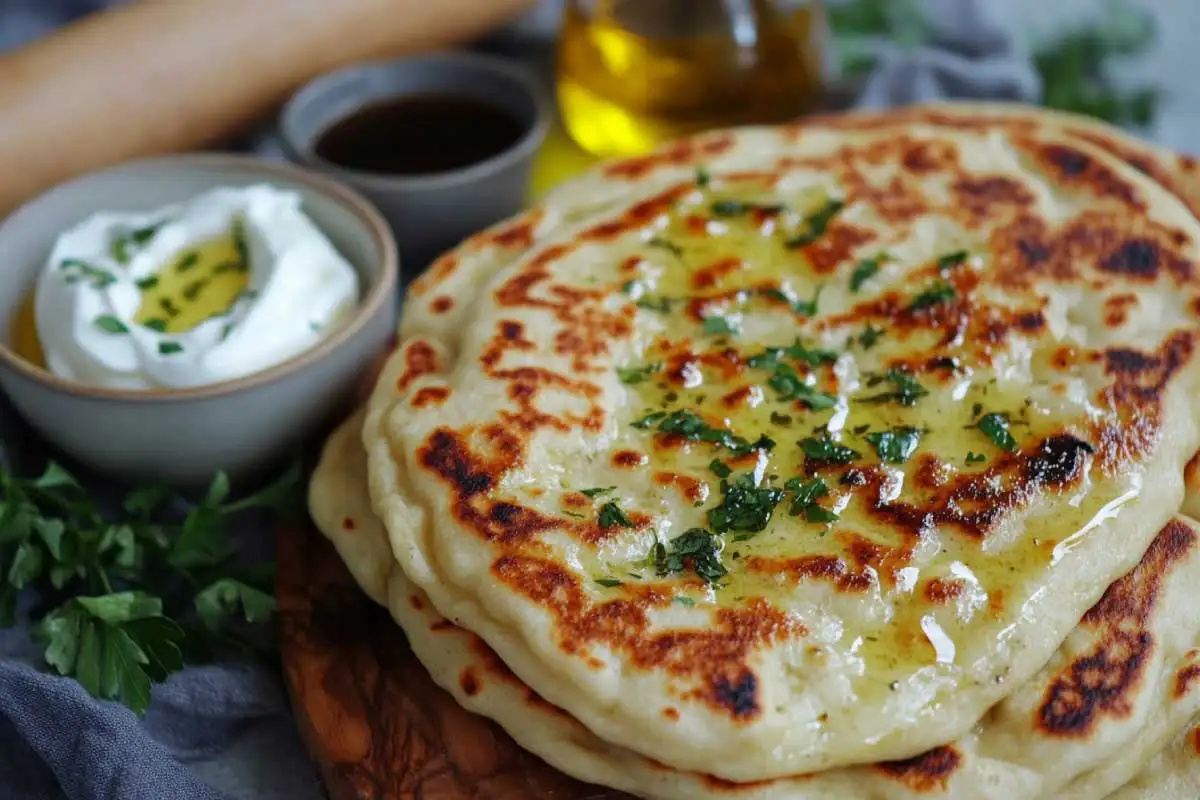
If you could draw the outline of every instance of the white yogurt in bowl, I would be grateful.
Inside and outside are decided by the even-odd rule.
[[[317,344],[353,314],[361,295],[357,272],[302,210],[300,194],[266,184],[211,189],[183,203],[139,213],[98,212],[59,236],[37,282],[35,301],[36,328],[48,370],[64,378],[112,389],[185,389],[240,378],[282,363]]]

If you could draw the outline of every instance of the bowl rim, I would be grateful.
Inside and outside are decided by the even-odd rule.
[[[363,61],[322,74],[303,85],[289,97],[278,116],[281,148],[292,161],[374,191],[429,191],[460,187],[486,178],[534,156],[549,132],[552,113],[547,93],[529,72],[512,59],[482,53],[451,50],[436,50],[419,55]],[[534,106],[534,119],[517,141],[508,148],[484,160],[455,169],[422,175],[393,175],[348,168],[322,158],[316,154],[314,146],[321,133],[348,115],[330,115],[311,137],[298,137],[296,120],[301,108],[335,88],[339,82],[358,74],[411,68],[440,63],[448,63],[490,73],[511,81],[525,93]],[[420,94],[416,91],[395,91],[383,96],[398,97]],[[356,100],[350,114],[364,107],[364,102]]]
[[[268,368],[240,377],[200,386],[178,389],[122,389],[92,385],[60,376],[19,356],[9,345],[6,337],[0,337],[0,365],[55,392],[87,399],[117,400],[141,404],[170,404],[224,396],[258,388],[302,372],[339,350],[359,333],[386,303],[394,302],[400,266],[395,239],[382,214],[361,194],[337,180],[302,166],[241,153],[207,152],[137,158],[86,173],[59,183],[22,204],[0,222],[0,236],[9,225],[19,224],[23,213],[100,177],[124,172],[178,168],[213,167],[235,168],[264,179],[281,178],[324,196],[345,208],[358,220],[380,253],[380,262],[376,277],[356,307],[354,315],[333,334],[307,349]],[[3,323],[11,325],[11,317]]]

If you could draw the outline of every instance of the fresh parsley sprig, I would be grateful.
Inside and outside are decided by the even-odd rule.
[[[0,566],[0,628],[16,625],[18,593],[30,590],[38,600],[30,616],[33,639],[44,649],[45,662],[62,675],[72,677],[96,697],[119,701],[141,715],[150,703],[150,687],[190,662],[202,661],[233,648],[255,653],[263,636],[247,636],[244,625],[269,621],[275,610],[270,569],[248,570],[237,566],[228,527],[232,516],[255,508],[288,515],[301,507],[299,470],[297,466],[257,493],[231,501],[228,478],[219,472],[203,499],[184,514],[174,511],[171,492],[162,486],[146,486],[128,491],[116,512],[107,514],[67,470],[52,461],[38,478],[23,478],[0,470]]]

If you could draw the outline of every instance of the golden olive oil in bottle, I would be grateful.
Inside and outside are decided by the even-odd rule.
[[[567,0],[561,31],[557,67],[557,94],[564,125],[571,136],[583,149],[600,156],[635,155],[682,135],[717,127],[785,122],[813,109],[820,95],[823,18],[818,0]]]

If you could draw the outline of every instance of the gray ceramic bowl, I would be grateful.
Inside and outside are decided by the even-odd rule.
[[[396,234],[403,263],[413,271],[405,280],[470,234],[517,213],[523,207],[534,157],[546,134],[550,114],[542,92],[522,66],[509,60],[470,53],[455,52],[359,65],[326,74],[299,90],[284,107],[279,124],[283,149],[292,160],[323,171],[359,189],[381,209]],[[525,134],[513,147],[492,158],[465,168],[431,175],[395,176],[346,169],[320,158],[315,151],[316,141],[330,126],[370,104],[393,98],[421,94],[446,94],[482,100],[506,109],[525,125]]]
[[[218,468],[235,478],[254,478],[277,463],[352,393],[358,379],[395,333],[397,265],[394,241],[384,220],[362,197],[333,181],[293,166],[241,156],[212,154],[146,159],[90,174],[58,186],[17,210],[0,224],[0,251],[4,258],[5,280],[0,285],[0,385],[23,417],[48,440],[99,473],[128,480],[159,480],[184,487],[207,483]],[[18,357],[10,347],[15,316],[23,299],[29,295],[59,233],[99,210],[149,210],[188,198],[213,187],[246,185],[265,182],[301,193],[305,211],[358,271],[363,292],[359,308],[352,321],[314,348],[272,368],[241,379],[188,390],[140,391],[106,389],[65,380]]]

